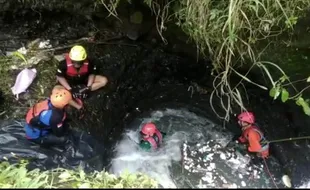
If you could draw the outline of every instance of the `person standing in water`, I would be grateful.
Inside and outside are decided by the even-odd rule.
[[[151,123],[145,123],[140,132],[141,138],[140,144],[140,148],[146,151],[156,150],[161,146],[163,142],[163,138],[165,135],[165,133],[159,131],[156,126],[155,124],[150,122]]]
[[[262,158],[264,159],[264,162],[269,174],[275,185],[277,188],[277,186],[272,177],[270,172],[269,171],[267,163],[265,159],[268,158],[270,153],[270,149],[269,142],[267,142],[263,133],[255,124],[255,117],[253,113],[251,112],[242,112],[242,113],[238,115],[238,123],[240,126],[242,130],[242,135],[238,138],[239,142],[248,144],[248,151],[254,153],[256,153],[257,157]],[[282,176],[282,180],[285,186],[290,188],[293,186],[290,177],[289,177],[291,173],[288,168],[284,163],[279,157],[276,157],[276,158],[283,168],[284,172],[284,175]],[[257,162],[259,160],[257,160],[253,162]]]
[[[263,133],[255,124],[255,118],[253,113],[251,112],[242,112],[242,113],[238,115],[238,123],[240,126],[242,131],[242,135],[238,138],[239,142],[243,143],[247,143],[248,147],[247,149],[249,152],[256,153],[257,156],[261,158],[268,158],[269,154],[269,144],[266,140]]]

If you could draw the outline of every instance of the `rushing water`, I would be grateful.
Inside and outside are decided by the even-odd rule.
[[[193,188],[211,188],[218,187],[235,188],[239,187],[262,188],[275,187],[272,181],[266,173],[263,165],[255,165],[250,163],[250,157],[232,149],[225,148],[230,141],[232,135],[221,127],[208,119],[197,115],[185,109],[165,109],[152,112],[149,117],[138,118],[129,126],[132,128],[123,134],[123,139],[116,145],[115,149],[116,153],[111,165],[110,171],[117,174],[128,169],[131,172],[144,172],[156,179],[163,187],[169,188],[173,187],[184,188],[188,187]],[[165,140],[165,144],[158,152],[149,153],[139,150],[137,145],[139,132],[142,124],[150,121],[155,122],[160,130],[166,132],[168,137]],[[275,179],[276,183],[281,186],[281,179]]]

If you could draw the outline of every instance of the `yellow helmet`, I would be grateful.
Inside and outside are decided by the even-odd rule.
[[[86,50],[84,49],[85,48],[79,45],[75,45],[77,46],[73,46],[70,51],[69,54],[70,59],[74,61],[82,61],[86,59],[87,55]]]

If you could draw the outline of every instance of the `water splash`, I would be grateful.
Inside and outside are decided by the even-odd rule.
[[[297,188],[297,189],[301,189],[305,188],[306,189],[310,188],[310,181],[306,181],[308,182],[302,183],[304,184],[298,187]]]
[[[226,188],[247,187],[268,187],[272,186],[270,179],[264,174],[264,170],[262,166],[249,165],[250,157],[242,155],[237,151],[224,150],[233,135],[226,131],[220,126],[207,119],[197,115],[184,109],[174,110],[176,109],[166,109],[152,112],[149,117],[139,118],[131,125],[132,130],[125,132],[121,141],[115,147],[116,154],[112,162],[110,172],[118,174],[126,170],[132,173],[139,172],[145,173],[157,180],[164,188],[173,188],[177,187],[182,188],[186,187],[195,188],[207,188],[222,187]],[[156,152],[149,153],[140,150],[138,146],[139,138],[139,131],[142,125],[147,122],[152,122],[156,124],[159,129],[167,134],[164,146]]]
[[[126,170],[132,173],[141,172],[147,174],[155,179],[165,188],[175,188],[176,186],[173,180],[170,175],[170,171],[169,171],[173,161],[177,162],[181,160],[181,152],[179,144],[181,143],[180,139],[182,139],[182,134],[178,134],[176,133],[167,139],[163,147],[158,151],[150,153],[140,150],[137,143],[139,131],[128,131],[124,136],[123,140],[116,146],[117,153],[116,157],[112,161],[111,173],[118,174]]]

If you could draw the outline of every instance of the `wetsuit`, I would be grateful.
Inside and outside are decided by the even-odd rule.
[[[152,149],[155,150],[159,148],[162,144],[162,139],[167,135],[164,133],[159,131],[157,131],[161,134],[159,135],[154,134],[152,137],[146,138],[141,140],[139,144],[140,148],[146,151],[151,151]]]
[[[48,146],[55,145],[64,145],[67,140],[68,139],[64,136],[67,132],[67,128],[63,124],[66,118],[66,114],[64,110],[53,107],[49,99],[38,103],[31,108],[29,110],[26,117],[26,123],[24,127],[27,139],[34,142],[39,144]]]

